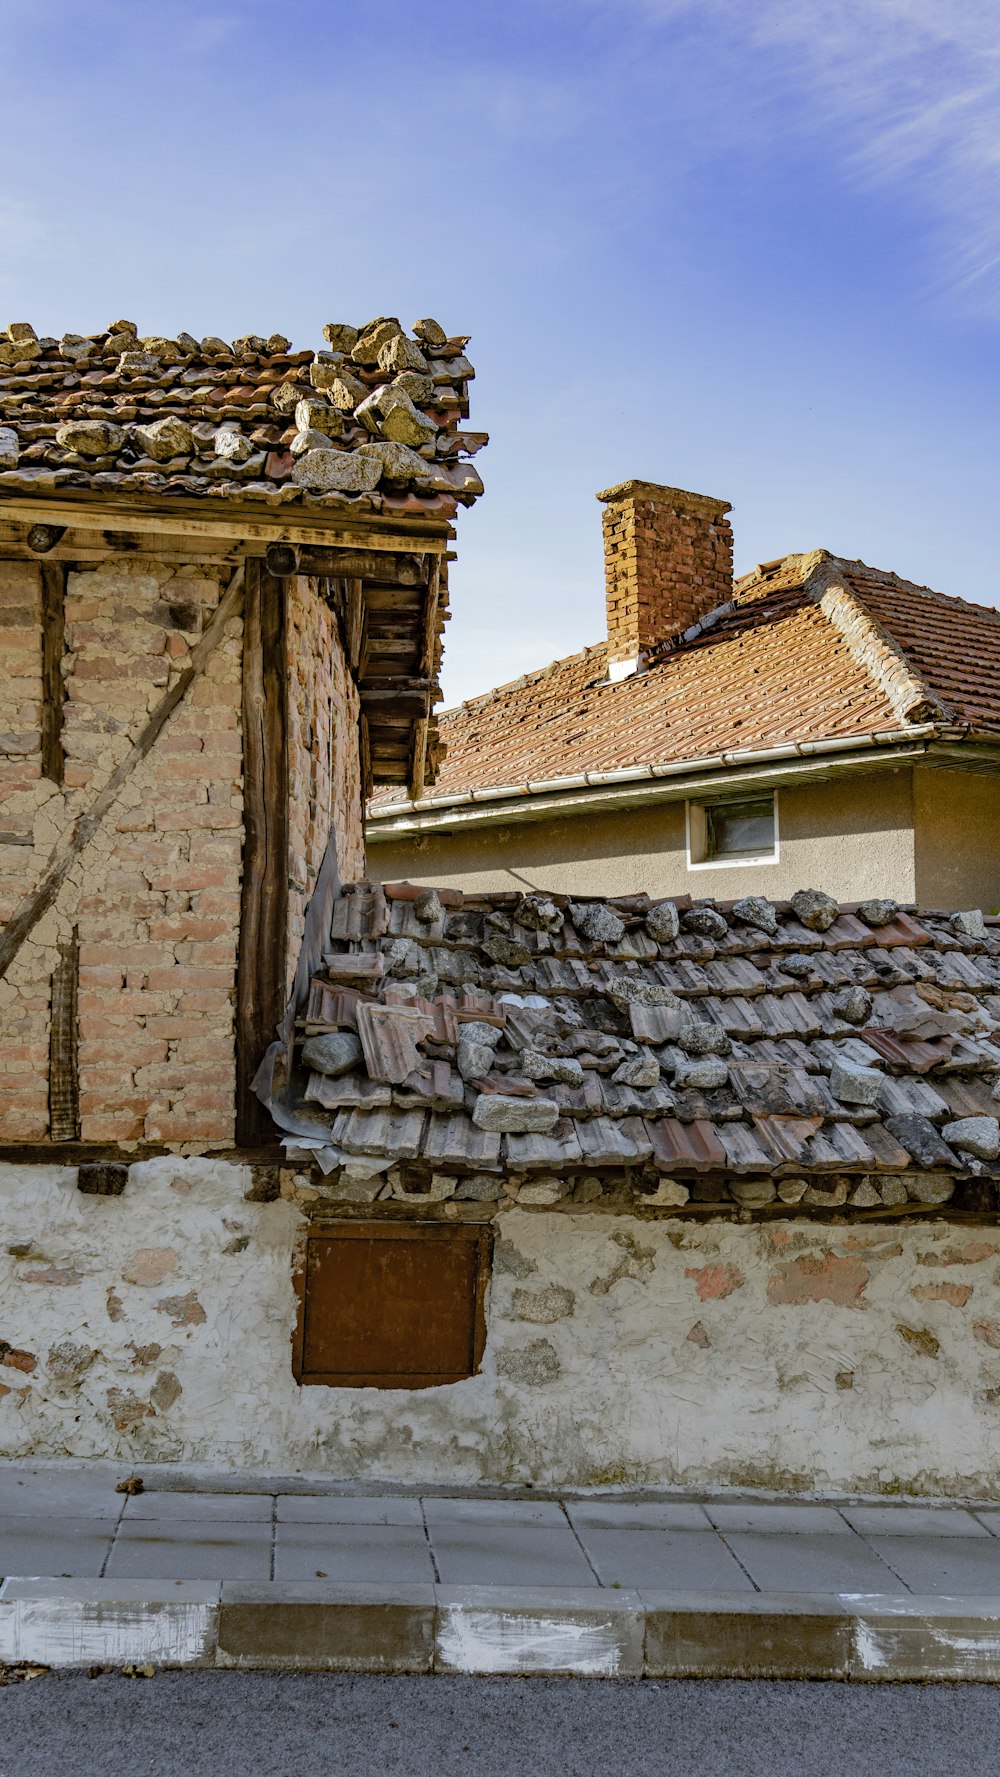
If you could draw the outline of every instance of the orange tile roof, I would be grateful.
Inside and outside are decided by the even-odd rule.
[[[444,713],[439,729],[447,750],[427,806],[444,797],[580,774],[696,760],[724,752],[897,732],[930,713],[946,725],[968,725],[1000,734],[1000,613],[934,592],[821,551],[760,567],[737,583],[732,603],[707,619],[700,632],[666,645],[639,673],[618,683],[606,682],[606,644],[589,647]],[[389,812],[396,797],[390,792],[378,798],[372,812]]]

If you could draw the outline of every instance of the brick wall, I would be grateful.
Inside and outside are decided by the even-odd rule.
[[[301,944],[306,904],[322,860],[331,826],[337,833],[340,878],[348,882],[364,874],[364,841],[359,749],[359,699],[345,661],[336,620],[313,580],[301,576],[289,581],[287,616],[288,687],[289,887],[288,978],[290,986]]]
[[[52,910],[35,927],[0,985],[0,1142],[40,1141],[48,1135],[49,1005],[59,946],[79,934],[79,1134],[84,1141],[224,1145],[234,1140],[234,1024],[242,859],[242,619],[235,617],[151,751],[130,776],[94,840],[78,860]],[[34,563],[0,563],[0,924],[38,880],[56,842],[102,787],[189,656],[219,600],[231,569],[130,558],[66,571],[62,728],[65,781],[62,787],[41,776],[42,621],[40,568]],[[295,969],[306,904],[333,824],[344,878],[362,875],[364,858],[356,690],[347,670],[335,619],[311,580],[288,583],[289,971]]]
[[[643,651],[678,634],[733,595],[732,530],[725,516],[730,509],[726,502],[653,484],[630,481],[597,496],[604,503],[603,526],[610,661],[633,661]]]
[[[80,1136],[91,1141],[226,1141],[233,1134],[233,993],[238,927],[242,826],[240,782],[241,621],[236,617],[149,756],[134,773],[78,872]],[[67,694],[64,729],[67,783],[81,800],[88,797],[125,750],[196,642],[221,593],[218,572],[137,561],[68,575],[66,600]]]

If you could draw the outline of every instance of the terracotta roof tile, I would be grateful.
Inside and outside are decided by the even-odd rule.
[[[338,324],[326,330],[333,349],[293,351],[285,338],[248,336],[229,344],[217,338],[139,338],[131,322],[85,337],[40,338],[24,323],[0,332],[0,498],[59,493],[262,502],[271,507],[408,511],[446,517],[481,494],[483,484],[467,459],[486,442],[485,435],[461,432],[473,368],[464,354],[466,338],[409,340],[397,320],[383,317],[361,329]],[[415,454],[430,444],[433,457]]]
[[[568,1186],[575,1175],[624,1177],[664,1208],[681,1201],[705,1173],[722,1176],[708,1198],[727,1201],[726,1176],[786,1179],[833,1176],[811,1208],[844,1203],[861,1178],[943,1169],[991,1191],[1000,1169],[947,1144],[941,1132],[954,1117],[997,1118],[1000,1075],[1000,923],[973,937],[946,915],[897,910],[881,928],[843,907],[833,931],[837,948],[813,953],[851,981],[869,975],[880,955],[896,986],[876,977],[868,1023],[860,1030],[839,1014],[823,972],[783,979],[775,964],[789,930],[805,931],[782,903],[774,905],[775,932],[750,931],[727,903],[712,903],[728,930],[717,942],[701,938],[696,961],[687,938],[658,943],[646,926],[646,900],[591,901],[548,933],[538,934],[531,897],[455,895],[438,920],[414,930],[403,975],[386,976],[377,966],[399,940],[382,928],[379,893],[364,884],[344,892],[333,913],[332,967],[365,984],[352,992],[317,976],[298,1025],[282,1119],[315,1139],[324,1126],[330,1171],[373,1163],[377,1176],[403,1162],[423,1177],[495,1172],[516,1192],[517,1178],[551,1170]],[[299,1044],[324,1020],[362,1033],[363,1057],[347,1074],[329,1079],[303,1065]],[[639,962],[608,957],[621,940],[586,939],[584,925],[614,933],[614,919],[649,936],[654,954]],[[546,966],[564,970],[557,992],[541,992],[533,949],[541,936],[553,947]],[[885,950],[878,940],[887,931],[901,932],[909,943]],[[461,1005],[449,980],[476,977]],[[507,940],[502,963],[486,947],[498,932]],[[465,1033],[481,1052],[457,1049]],[[567,911],[563,897],[552,896],[554,913]]]
[[[930,591],[873,569],[818,552],[812,557],[793,556],[770,576],[750,575],[738,584],[733,602],[697,634],[669,643],[643,670],[617,683],[606,682],[607,645],[589,647],[442,714],[439,729],[447,751],[426,808],[443,798],[603,772],[695,761],[725,752],[896,733],[920,716],[1000,734],[1000,613]],[[372,815],[389,814],[397,796],[387,791],[372,802]],[[838,594],[831,604],[821,598],[820,578]]]

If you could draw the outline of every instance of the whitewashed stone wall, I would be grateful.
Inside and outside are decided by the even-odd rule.
[[[484,1373],[454,1386],[421,1391],[299,1389],[291,1376],[292,1250],[303,1219],[291,1202],[247,1203],[247,1170],[221,1161],[167,1157],[135,1165],[120,1199],[81,1195],[74,1170],[52,1166],[0,1166],[0,1454],[23,1457],[117,1457],[130,1466],[153,1460],[414,1481],[767,1487],[997,1496],[1000,1439],[1000,1230],[942,1223],[855,1226],[796,1222],[741,1225],[510,1210],[500,1215]]]

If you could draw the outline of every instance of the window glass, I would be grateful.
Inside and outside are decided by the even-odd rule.
[[[706,855],[708,859],[760,855],[773,852],[775,841],[774,801],[771,795],[742,801],[714,805],[706,807]]]

